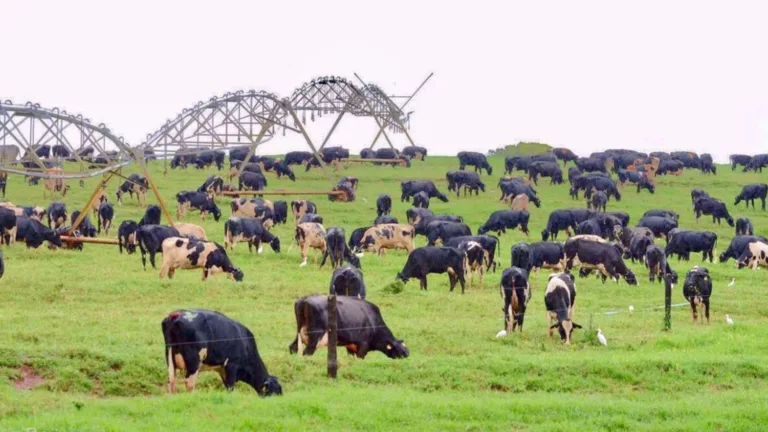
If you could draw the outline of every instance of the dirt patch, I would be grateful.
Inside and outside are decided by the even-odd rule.
[[[42,385],[45,381],[41,376],[37,375],[31,367],[27,365],[23,365],[19,370],[19,375],[22,377],[14,381],[15,387],[18,390],[28,390]]]

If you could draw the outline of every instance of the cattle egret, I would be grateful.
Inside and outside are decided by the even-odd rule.
[[[634,311],[634,309],[633,305],[629,305],[629,312],[631,315]]]
[[[728,325],[734,325],[734,321],[732,319],[729,314],[726,314],[726,321]]]
[[[496,334],[496,338],[499,338],[507,336],[507,331],[505,330],[501,330]]]
[[[732,280],[728,285],[728,287],[733,287],[735,284],[735,278],[732,278]]]
[[[607,346],[607,340],[605,336],[603,334],[601,330],[602,329],[597,329],[597,337],[600,344],[604,346]]]

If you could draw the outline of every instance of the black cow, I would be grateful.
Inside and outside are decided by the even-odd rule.
[[[58,157],[67,158],[71,156],[71,152],[63,145],[57,144],[52,147],[52,151],[53,157]]]
[[[59,234],[55,231],[45,226],[36,219],[30,218],[23,216],[19,216],[16,220],[16,241],[25,241],[27,248],[38,248],[45,240],[51,245],[61,247],[62,243]]]
[[[461,244],[467,242],[475,242],[480,244],[488,255],[487,270],[489,271],[492,266],[495,273],[497,264],[495,258],[498,248],[499,241],[497,237],[486,235],[476,235],[474,236],[470,235],[468,236],[462,236],[452,237],[448,240],[443,242],[443,247],[457,247]]]
[[[363,159],[371,159],[375,158],[375,151],[369,148],[365,148],[360,151],[360,158]]]
[[[435,184],[431,181],[427,180],[420,181],[419,179],[414,181],[401,181],[401,202],[405,202],[411,197],[422,191],[427,193],[430,198],[437,198],[444,202],[448,202],[448,198],[436,188]]]
[[[26,152],[24,158],[26,160],[30,150],[34,151],[35,154],[40,158],[50,158],[51,146],[47,145],[41,145],[39,146],[35,146],[31,149]]]
[[[402,271],[395,278],[406,282],[411,278],[418,278],[420,281],[420,288],[427,291],[427,275],[433,273],[439,274],[448,273],[450,286],[450,292],[454,290],[457,280],[461,285],[463,295],[465,288],[465,268],[466,254],[458,248],[425,246],[417,248],[410,253]]]
[[[665,255],[664,250],[660,247],[655,245],[651,245],[647,247],[645,254],[645,265],[649,272],[649,278],[650,282],[657,281],[661,283],[666,275],[669,278],[671,283],[676,284],[678,281],[678,276],[676,272],[671,269]]]
[[[583,174],[581,170],[576,166],[571,166],[568,171],[568,175],[569,183],[572,185],[575,177],[580,176]]]
[[[79,225],[77,229],[82,233],[84,237],[95,237],[99,231],[97,229],[92,223],[87,213],[84,218]],[[80,210],[75,210],[70,216],[70,222],[73,226],[76,220],[80,215]]]
[[[527,172],[530,161],[530,157],[512,156],[506,156],[505,159],[505,174],[511,174],[515,169],[522,170]]]
[[[416,208],[429,208],[429,196],[426,192],[422,191],[417,193],[413,196],[413,200],[412,205]]]
[[[577,158],[576,163],[577,167],[583,172],[595,171],[607,173],[608,172],[605,166],[605,162],[600,159],[589,157],[591,158]]]
[[[578,156],[573,153],[570,149],[564,148],[556,148],[551,151],[558,160],[563,160],[563,166],[566,166],[567,162],[572,161],[575,163],[578,159]]]
[[[413,159],[421,157],[421,160],[425,160],[427,155],[427,149],[423,147],[417,146],[408,146],[403,149],[401,153],[404,155],[409,157]]]
[[[698,317],[697,310],[697,306],[701,305],[703,309],[704,314],[709,324],[710,306],[710,299],[712,291],[712,282],[707,268],[695,266],[687,273],[683,287],[683,295],[689,302],[691,306],[693,322],[695,323]]]
[[[642,261],[646,254],[648,248],[654,244],[652,235],[633,235],[628,246],[625,250],[623,258],[626,259],[630,259],[634,263],[636,259]]]
[[[349,354],[363,359],[370,351],[380,351],[388,357],[394,359],[405,358],[409,357],[409,351],[403,340],[396,339],[384,321],[378,307],[368,301],[348,296],[340,296],[336,298],[337,308],[337,346],[345,346]],[[323,295],[305,296],[294,303],[297,332],[296,338],[289,346],[289,353],[294,354],[301,350],[303,355],[312,356],[319,345],[327,344],[328,316],[328,295]],[[307,346],[302,350],[302,344]]]
[[[681,173],[685,166],[683,162],[676,159],[668,159],[666,160],[662,160],[660,163],[656,174],[659,175],[672,174],[676,174]]]
[[[694,211],[696,215],[696,223],[701,215],[712,215],[713,222],[721,223],[721,219],[725,218],[729,226],[734,227],[734,221],[728,211],[725,203],[719,200],[710,198],[700,198],[694,202]]]
[[[255,389],[260,396],[282,395],[282,388],[277,378],[270,375],[259,354],[254,336],[248,328],[218,312],[204,309],[178,310],[170,313],[162,322],[162,326],[169,376],[168,391],[174,393],[175,387],[176,369],[183,369],[186,374],[186,386],[188,391],[194,390],[199,371],[207,369],[218,369],[226,390],[232,390],[238,381],[245,382]]]
[[[528,262],[529,270],[537,272],[542,268],[548,268],[557,271],[563,271],[565,266],[565,253],[563,244],[556,242],[536,242],[526,245],[529,252]],[[521,258],[518,256],[524,252],[518,246],[525,243],[520,243],[512,248],[514,252],[517,247],[518,255],[517,262],[522,263]]]
[[[762,173],[762,169],[768,165],[768,154],[760,154],[753,156],[749,163],[745,166],[744,171],[753,171]]]
[[[257,254],[262,254],[262,243],[268,243],[274,252],[280,253],[280,241],[278,237],[272,234],[269,230],[265,228],[262,221],[256,218],[250,217],[231,217],[224,223],[225,238],[224,247],[234,247],[234,243],[241,239],[246,240],[248,244],[249,252],[252,252],[253,245],[257,247]]]
[[[457,154],[459,161],[460,165],[459,169],[464,170],[467,165],[474,166],[475,172],[480,171],[481,173],[484,168],[489,176],[492,174],[492,167],[488,162],[486,156],[481,153],[477,152],[468,152],[462,151]]]
[[[290,166],[281,161],[275,163],[274,168],[275,173],[278,179],[284,176],[288,177],[292,181],[296,181],[295,175]]]
[[[728,247],[719,257],[719,262],[723,263],[728,261],[731,258],[738,259],[747,250],[750,243],[755,242],[760,242],[768,244],[768,239],[762,236],[746,235],[738,235],[733,237]]]
[[[250,146],[244,146],[240,147],[232,148],[229,152],[230,161],[235,160],[244,161],[250,149]],[[259,157],[253,154],[248,162],[257,162]]]
[[[273,202],[273,210],[274,220],[275,224],[284,224],[287,222],[287,218],[288,206],[286,201],[280,200]]]
[[[472,235],[471,230],[466,224],[454,222],[434,220],[428,223],[425,229],[425,234],[428,240],[428,246],[434,246],[438,240],[444,243],[455,237]]]
[[[752,159],[752,156],[739,154],[729,155],[729,159],[732,167],[732,171],[736,169],[739,166],[743,166],[745,171],[747,166],[748,166]]]
[[[755,199],[761,199],[761,207],[764,212],[766,209],[766,197],[768,194],[768,184],[750,184],[745,186],[744,186],[740,194],[736,196],[734,205],[738,205],[741,201],[745,201],[748,209],[750,201],[752,204],[754,210],[755,207]]]
[[[614,181],[609,178],[598,176],[587,178],[584,197],[590,199],[593,192],[596,191],[604,191],[608,197],[614,196],[617,201],[621,201],[621,196]]]
[[[201,169],[215,164],[220,171],[223,167],[223,163],[226,156],[224,152],[219,150],[215,150],[213,151],[204,151],[194,156],[191,161],[196,165],[196,168]]]
[[[506,233],[506,228],[513,229],[519,226],[524,234],[529,235],[528,224],[530,216],[528,212],[522,211],[504,210],[500,210],[492,213],[488,219],[478,230],[478,234],[484,234],[491,231],[497,232],[500,235]]]
[[[376,159],[396,159],[399,157],[399,153],[397,150],[390,148],[380,148],[375,151],[374,155]]]
[[[531,297],[531,292],[530,285],[528,281],[528,271],[524,269],[516,267],[511,267],[504,270],[501,280],[501,293],[504,300],[504,305],[502,309],[504,313],[505,329],[498,336],[505,335],[513,332],[518,326],[521,333],[522,332],[527,305]]]
[[[463,223],[463,218],[459,216],[447,215],[432,215],[420,219],[417,224],[413,225],[415,229],[415,234],[427,236],[427,228],[431,222],[437,221],[441,221],[459,223]]]
[[[118,238],[119,252],[122,253],[124,246],[128,254],[134,253],[136,248],[136,243],[135,234],[139,227],[139,225],[135,221],[127,220],[123,220],[118,229]]]
[[[345,260],[355,267],[360,268],[360,263],[359,258],[352,253],[351,249],[345,242],[345,233],[342,228],[332,227],[327,230],[325,239],[326,245],[320,265],[321,269],[330,255],[332,265],[334,269],[340,268]]]
[[[498,184],[502,193],[500,201],[507,199],[511,201],[518,195],[525,194],[529,199],[537,207],[541,207],[541,202],[537,195],[536,190],[529,184],[525,184],[521,181],[514,179],[501,179]]]
[[[298,222],[299,224],[306,223],[317,223],[322,224],[323,222],[323,217],[314,213],[307,213],[303,215],[302,216]]]
[[[611,216],[617,219],[621,222],[622,227],[627,227],[630,221],[630,216],[628,213],[619,211],[617,212],[605,212],[604,214],[608,216]]]
[[[389,215],[383,215],[378,217],[374,220],[373,225],[387,224],[394,223],[396,224],[400,222],[398,220],[396,217]]]
[[[546,227],[542,232],[542,240],[546,242],[549,238],[556,239],[559,232],[564,230],[570,236],[573,229],[574,231],[580,222],[592,218],[595,213],[591,210],[574,208],[576,209],[571,209],[555,210],[550,213]]]
[[[137,194],[137,198],[141,199],[141,194],[148,190],[149,186],[148,179],[138,174],[131,174],[126,181],[119,186],[116,192],[117,202],[120,206],[122,203],[122,197],[127,192],[132,200],[135,191]]]
[[[313,153],[305,151],[294,151],[286,153],[283,163],[288,166],[293,165],[303,165],[309,162],[313,157]]]
[[[637,281],[633,272],[627,267],[622,258],[622,254],[621,245],[597,242],[584,239],[571,239],[566,242],[564,246],[566,257],[566,271],[570,270],[573,266],[575,259],[578,258],[582,270],[586,270],[597,269],[603,274],[603,284],[608,276],[618,282],[618,276],[623,276],[626,282],[630,285],[637,285]]]
[[[703,198],[710,198],[709,194],[705,191],[703,189],[695,188],[691,190],[691,194],[692,204],[695,203],[696,199]]]
[[[573,321],[573,309],[575,304],[576,292],[576,288],[572,276],[568,273],[550,274],[544,300],[549,322],[551,323],[549,327],[549,336],[552,337],[552,329],[557,328],[561,338],[566,344],[570,345],[572,334],[574,328],[581,328],[583,327]]]
[[[653,209],[651,210],[647,210],[643,215],[643,217],[653,216],[657,216],[669,218],[675,221],[679,221],[679,214],[675,212],[670,210],[658,209]]]
[[[668,240],[668,236],[669,232],[678,227],[678,223],[677,220],[661,216],[643,216],[636,226],[639,228],[648,228],[653,234],[655,238],[664,237]]]
[[[177,218],[180,218],[185,215],[187,211],[192,209],[199,210],[202,218],[204,219],[207,214],[211,213],[216,221],[219,221],[222,213],[211,196],[204,192],[192,192],[184,191],[177,194],[178,209],[177,212]]]
[[[753,225],[749,219],[745,217],[741,217],[736,220],[736,226],[735,233],[738,237],[738,235],[753,235],[754,233]]]
[[[213,193],[218,194],[221,192],[224,185],[224,181],[222,177],[218,176],[209,176],[204,182],[197,190],[197,192]]]
[[[700,156],[701,168],[700,166],[701,172],[705,174],[710,173],[716,176],[716,166],[713,161],[711,154],[705,153]]]
[[[153,268],[156,268],[155,261],[155,253],[162,253],[162,244],[165,239],[172,237],[179,237],[180,235],[176,228],[160,225],[145,225],[139,227],[135,234],[136,242],[140,249],[143,267],[146,271],[146,255],[149,254],[149,259]]]
[[[244,171],[239,174],[238,190],[253,190],[257,191],[262,190],[268,185],[266,177],[265,178],[263,174],[245,171]]]
[[[357,297],[364,300],[366,296],[366,287],[361,270],[350,264],[347,264],[333,271],[331,279],[329,293],[332,295]]]
[[[9,245],[15,240],[15,235],[14,228],[16,228],[17,218],[15,211],[4,207],[0,206],[0,242]]]
[[[602,230],[599,222],[595,219],[590,219],[580,222],[576,228],[576,233],[580,235],[591,235],[602,236]]]
[[[691,252],[703,252],[702,260],[704,261],[708,258],[713,263],[713,252],[717,242],[717,234],[708,231],[704,232],[692,231],[676,228],[671,231],[668,235],[668,242],[665,248],[665,256],[669,257],[674,254],[678,255],[678,260],[682,259],[689,260]]]
[[[108,235],[113,222],[114,216],[114,210],[113,206],[109,203],[105,201],[100,204],[98,212],[98,233],[100,234],[103,228],[106,234]]]
[[[389,215],[391,212],[392,204],[391,197],[386,194],[382,194],[378,196],[376,205],[377,207],[377,216],[379,217],[383,215]]]
[[[681,151],[671,152],[671,157],[682,162],[686,168],[701,169],[701,160],[699,156],[693,152]]]
[[[365,227],[361,227],[356,229],[351,233],[348,245],[350,249],[353,249],[359,245],[362,240],[364,235],[367,230],[371,228],[371,226],[367,226]]]
[[[550,184],[560,184],[564,183],[562,170],[559,165],[555,162],[538,161],[530,164],[528,168],[528,172],[530,180],[537,185],[537,181],[539,176],[552,178]]]
[[[58,228],[62,226],[66,223],[67,219],[67,215],[66,204],[59,202],[52,202],[49,206],[47,210],[47,219],[49,228]]]
[[[469,191],[470,197],[473,191],[479,196],[479,190],[485,192],[485,184],[481,181],[480,176],[475,172],[463,171],[458,171],[446,172],[446,179],[448,183],[448,190],[456,192],[457,197],[459,197],[461,189],[464,188],[465,196],[467,195],[467,191]]]
[[[644,173],[622,169],[618,170],[618,175],[619,183],[622,185],[628,182],[631,183],[636,184],[637,189],[637,193],[640,193],[642,189],[648,190],[651,194],[655,193],[655,187]]]
[[[608,197],[605,192],[601,191],[597,191],[593,193],[589,203],[594,211],[600,211],[605,212],[607,207]]]
[[[161,218],[161,210],[159,206],[155,205],[149,205],[146,210],[144,216],[140,220],[138,224],[139,226],[150,225],[159,225]]]
[[[434,215],[429,209],[419,208],[411,208],[406,211],[406,215],[408,223],[415,226],[419,224],[421,219]]]

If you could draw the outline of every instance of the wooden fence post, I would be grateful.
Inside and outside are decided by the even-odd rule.
[[[327,371],[328,377],[335,379],[337,376],[338,365],[337,360],[337,333],[338,329],[337,312],[337,300],[336,295],[328,295],[328,348]]]

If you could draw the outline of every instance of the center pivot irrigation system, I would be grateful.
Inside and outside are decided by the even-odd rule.
[[[323,173],[335,184],[320,154],[345,116],[372,117],[379,129],[368,148],[373,148],[382,136],[391,148],[395,148],[387,132],[404,134],[411,146],[415,145],[409,133],[411,112],[405,113],[405,108],[433,75],[428,75],[412,94],[404,96],[388,96],[379,86],[365,83],[358,74],[354,74],[357,85],[351,80],[334,76],[324,76],[303,84],[288,97],[282,99],[273,93],[252,90],[227,93],[185,109],[154,132],[148,135],[142,144],[132,147],[103,124],[96,125],[81,115],[73,115],[57,108],[48,109],[29,102],[20,106],[9,100],[0,102],[0,174],[10,173],[45,179],[45,188],[53,193],[66,191],[66,180],[103,176],[88,201],[62,240],[70,246],[75,243],[117,244],[117,240],[79,237],[72,236],[113,176],[131,181],[122,174],[122,168],[135,161],[139,165],[169,224],[173,226],[174,222],[147,168],[147,159],[163,158],[166,170],[169,157],[199,154],[206,151],[248,146],[247,161],[254,155],[258,146],[288,131],[300,133],[319,162]],[[313,121],[325,115],[337,117],[318,147],[306,130],[307,116]],[[259,195],[305,194],[305,192],[271,191],[254,191]],[[53,151],[54,159],[42,159],[37,152],[46,148]],[[78,170],[67,172],[62,169],[64,159]],[[399,106],[393,99],[405,99]],[[340,192],[332,191],[322,193],[332,195]],[[25,152],[19,161],[20,149]]]

